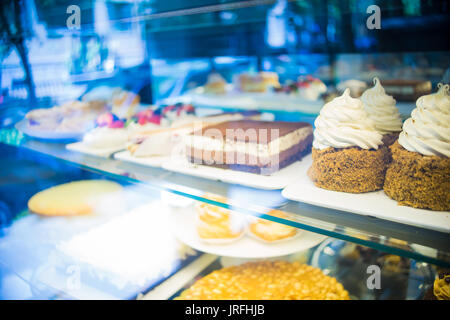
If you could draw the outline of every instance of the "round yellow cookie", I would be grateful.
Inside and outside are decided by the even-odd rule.
[[[64,216],[83,215],[92,213],[97,202],[106,195],[116,193],[122,190],[122,186],[115,182],[104,180],[81,180],[55,186],[37,193],[28,202],[28,207],[31,212],[48,216]]]

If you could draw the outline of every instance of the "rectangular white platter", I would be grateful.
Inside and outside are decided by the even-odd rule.
[[[326,190],[315,186],[307,175],[307,171],[313,162],[310,154],[299,163],[294,181],[287,186],[282,192],[283,196],[288,199],[332,209],[339,210],[366,216],[372,216],[377,218],[438,231],[448,233],[450,233],[450,211],[436,211],[421,209],[398,205],[396,201],[389,198],[382,190],[373,192],[358,194],[349,193]]]
[[[163,163],[168,161],[170,160],[170,156],[165,156],[143,157],[136,157],[132,156],[130,152],[128,150],[120,152],[114,154],[114,158],[118,160],[142,165],[152,167],[161,167]]]
[[[172,158],[171,161],[166,162],[161,166],[165,169],[170,171],[217,181],[220,181],[233,184],[237,184],[250,187],[267,190],[277,190],[282,189],[297,178],[297,173],[301,165],[301,161],[296,162],[270,175],[263,175],[227,169],[218,168],[190,163],[186,158]]]
[[[66,149],[90,155],[104,158],[108,158],[114,153],[124,149],[126,147],[125,146],[106,148],[96,148],[88,146],[82,142],[75,142],[77,143],[66,144]]]

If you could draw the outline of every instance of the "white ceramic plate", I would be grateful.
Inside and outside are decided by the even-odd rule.
[[[112,154],[116,152],[124,149],[126,147],[122,147],[100,148],[95,148],[87,145],[82,142],[77,142],[75,143],[67,144],[65,148],[69,150],[100,157],[107,158],[111,156]]]
[[[176,238],[187,245],[199,251],[226,257],[255,259],[258,258],[265,258],[278,257],[304,251],[317,245],[328,237],[321,235],[301,230],[299,236],[293,238],[289,240],[271,244],[264,243],[245,234],[242,238],[231,243],[223,244],[209,244],[201,241],[197,235],[195,223],[195,208],[192,206],[184,209],[173,210],[170,216],[170,220],[172,225],[172,229]]]
[[[30,126],[27,119],[24,119],[16,123],[15,128],[28,136],[35,138],[41,139],[52,140],[65,140],[80,139],[84,135],[84,131],[70,132],[56,132],[52,130],[41,130],[34,128]]]
[[[163,163],[169,161],[171,157],[167,156],[163,156],[145,157],[136,157],[132,156],[130,152],[127,150],[114,154],[114,158],[118,160],[124,161],[152,167],[161,167]]]
[[[203,165],[192,164],[186,158],[173,158],[169,161],[163,163],[162,167],[167,170],[180,173],[199,177],[212,180],[222,181],[228,183],[237,184],[265,190],[275,190],[282,189],[297,178],[297,173],[301,165],[301,161],[296,162],[270,175],[263,175],[234,170],[211,167]]]
[[[389,198],[382,190],[380,191],[358,194],[331,191],[316,187],[307,175],[307,171],[312,162],[312,157],[309,155],[303,159],[297,169],[295,181],[290,184],[282,191],[282,195],[288,199],[298,201],[332,209],[340,210],[367,216],[372,216],[378,218],[434,230],[443,232],[450,233],[450,212],[446,211],[445,212],[420,209],[398,205],[397,202]]]

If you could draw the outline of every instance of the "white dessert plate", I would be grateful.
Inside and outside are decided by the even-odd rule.
[[[71,140],[80,139],[84,135],[84,131],[72,131],[74,132],[69,131],[59,132],[52,130],[40,130],[35,128],[29,125],[28,119],[23,119],[15,124],[15,128],[28,136],[35,138],[49,140]]]
[[[132,156],[130,152],[128,150],[120,152],[114,154],[114,158],[118,160],[124,161],[152,167],[161,167],[163,163],[168,161],[170,160],[170,156],[165,156],[143,157],[136,157]]]
[[[197,235],[195,223],[195,208],[192,206],[188,208],[173,210],[170,215],[170,220],[173,232],[176,238],[187,245],[199,251],[226,257],[241,258],[264,258],[279,257],[307,250],[317,245],[327,238],[326,236],[301,230],[299,235],[288,240],[270,244],[254,239],[247,234],[234,242],[223,244],[211,244],[203,242]]]
[[[302,160],[297,168],[296,178],[294,182],[290,184],[282,191],[282,195],[288,199],[328,208],[345,211],[357,214],[379,218],[405,224],[443,232],[450,233],[450,212],[435,211],[402,206],[398,205],[397,202],[389,198],[382,190],[380,191],[358,194],[347,193],[327,190],[316,187],[307,175],[307,171],[312,162],[312,157],[309,155]]]
[[[250,187],[267,190],[277,190],[282,189],[297,178],[298,169],[302,167],[301,162],[298,161],[270,175],[263,175],[228,169],[224,169],[190,163],[186,158],[173,158],[163,164],[162,167],[167,170],[175,172],[199,177],[212,180],[221,181],[228,183],[237,184]]]
[[[96,147],[92,147],[87,145],[81,141],[81,142],[72,143],[66,145],[66,149],[86,154],[104,158],[108,158],[114,153],[124,149],[126,147],[124,146],[120,147],[100,148]]]

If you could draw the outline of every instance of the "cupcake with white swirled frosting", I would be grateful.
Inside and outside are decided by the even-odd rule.
[[[361,100],[350,97],[350,92],[347,88],[342,95],[325,104],[315,122],[314,138],[312,151],[313,163],[307,173],[316,186],[326,189],[354,193],[370,192],[381,189],[383,185],[385,173],[389,159],[389,151],[382,141],[382,135],[376,129],[374,122],[369,117]]]
[[[398,204],[419,208],[443,211],[450,211],[450,106],[449,85],[438,84],[438,93],[422,96],[416,101],[416,108],[411,112],[411,117],[404,122],[398,141],[391,146],[392,156],[392,162],[387,170],[384,188],[386,194],[400,203]]]
[[[396,100],[391,96],[386,93],[378,78],[374,78],[374,86],[364,92],[360,98],[369,117],[374,122],[375,128],[379,133],[383,135],[383,142],[388,146],[393,144],[397,139],[399,134],[402,130],[402,120],[396,104]]]

